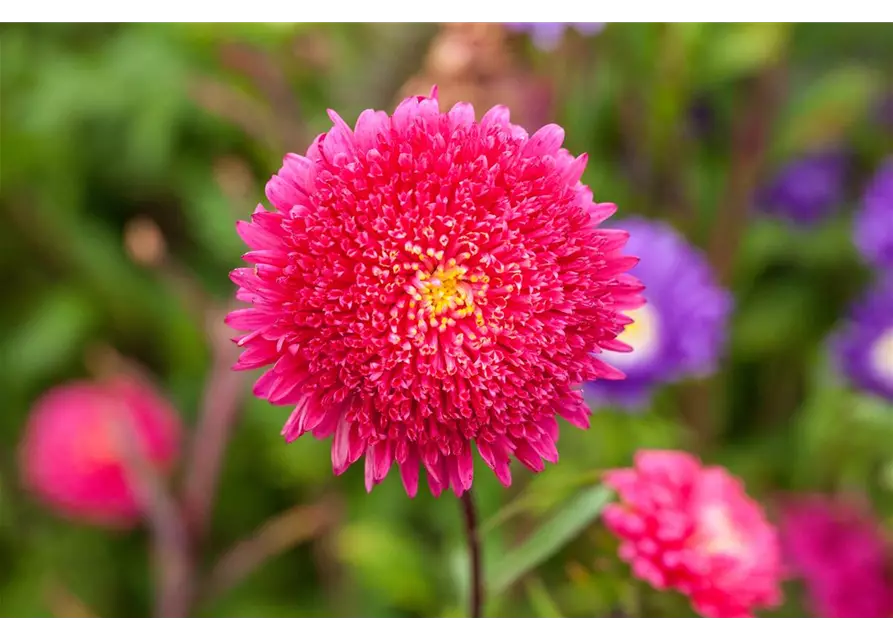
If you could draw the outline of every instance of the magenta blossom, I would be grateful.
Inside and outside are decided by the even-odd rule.
[[[620,503],[608,506],[604,514],[605,524],[621,541],[619,556],[630,564],[635,575],[660,590],[673,589],[687,596],[698,613],[706,617],[751,617],[756,609],[776,607],[781,601],[781,567],[778,535],[759,504],[747,495],[741,482],[722,467],[702,465],[698,459],[684,451],[643,451],[636,452],[634,467],[609,471],[604,481],[619,493]]]
[[[812,609],[821,617],[863,618],[868,617],[890,617],[893,613],[893,577],[890,573],[890,550],[878,524],[869,514],[851,504],[821,496],[806,496],[786,501],[782,511],[781,528],[785,555],[795,574],[802,578],[806,585]]]
[[[626,273],[638,259],[621,254],[628,234],[597,226],[617,209],[613,204],[594,202],[592,192],[580,181],[587,159],[562,149],[563,130],[551,124],[531,135],[509,121],[508,109],[495,106],[478,121],[470,104],[460,103],[443,113],[434,94],[404,100],[392,115],[367,109],[352,128],[331,110],[334,127],[314,140],[305,156],[290,154],[265,189],[273,208],[258,207],[250,221],[237,228],[251,250],[244,258],[255,266],[233,271],[239,299],[251,305],[228,315],[228,324],[242,332],[240,370],[270,366],[254,387],[257,396],[294,409],[282,432],[289,442],[310,431],[317,438],[332,438],[332,464],[338,475],[365,454],[366,490],[381,482],[396,462],[408,495],[416,495],[421,466],[435,496],[450,486],[458,496],[471,487],[473,475],[473,446],[503,484],[511,484],[510,458],[537,472],[558,459],[556,413],[582,429],[590,425],[580,388],[590,380],[623,376],[597,356],[604,350],[627,348],[615,339],[629,319],[622,312],[639,306],[641,284]]]
[[[167,400],[143,382],[122,378],[104,382],[78,381],[55,387],[39,398],[32,410],[21,446],[21,467],[24,483],[41,501],[67,517],[105,526],[126,527],[136,523],[143,512],[126,466],[127,460],[117,429],[127,429],[155,472],[163,474],[171,468],[179,452],[181,425],[179,416]]]

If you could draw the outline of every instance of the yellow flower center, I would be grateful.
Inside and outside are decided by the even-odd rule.
[[[457,317],[464,317],[473,313],[475,307],[471,287],[464,279],[467,269],[461,266],[455,266],[449,267],[439,266],[430,277],[419,273],[419,278],[422,282],[417,298],[421,303],[421,308],[427,312],[430,319],[436,318],[447,311],[456,311]]]
[[[893,326],[884,332],[872,345],[870,358],[872,367],[883,378],[888,381],[893,382]]]
[[[627,353],[606,352],[601,356],[611,364],[628,365],[641,359],[648,357],[658,344],[659,326],[658,318],[652,307],[647,304],[637,309],[624,313],[634,321],[625,326],[618,339],[632,347],[634,351]]]
[[[627,325],[621,335],[623,340],[635,348],[639,348],[651,341],[654,331],[653,313],[648,305],[646,305],[638,309],[631,311],[626,314],[634,321]]]
[[[456,260],[452,258],[440,264],[430,273],[419,270],[407,291],[413,296],[409,306],[413,311],[412,316],[420,321],[426,321],[428,326],[444,331],[449,326],[455,325],[457,320],[473,315],[477,326],[481,327],[484,323],[483,315],[475,299],[484,297],[488,288],[489,277],[485,275],[469,275],[466,267],[457,264]]]

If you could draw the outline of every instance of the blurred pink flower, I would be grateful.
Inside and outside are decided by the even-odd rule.
[[[666,451],[638,451],[632,468],[613,470],[606,474],[606,483],[618,492],[621,501],[605,509],[604,520],[609,530],[621,539],[619,556],[630,564],[635,575],[660,590],[673,589],[689,597],[696,612],[707,617],[751,617],[756,609],[778,606],[782,597],[780,590],[781,568],[779,545],[775,528],[768,522],[762,507],[747,496],[740,481],[720,467],[703,467],[696,458],[684,452]]]
[[[781,523],[782,543],[786,561],[793,573],[804,579],[813,611],[820,617],[859,618],[890,617],[893,613],[893,576],[890,572],[890,549],[876,520],[868,513],[852,504],[817,495],[791,498],[783,504]]]
[[[629,350],[615,339],[629,319],[622,312],[641,305],[640,283],[626,273],[638,260],[622,253],[628,233],[598,228],[617,206],[594,202],[592,192],[580,181],[587,159],[562,149],[564,130],[552,123],[531,134],[510,122],[508,109],[497,105],[477,121],[472,105],[463,102],[442,113],[434,91],[431,97],[408,97],[393,113],[364,110],[353,129],[331,110],[332,128],[313,141],[305,156],[287,154],[282,168],[267,184],[266,193],[274,209],[257,208],[250,223],[239,223],[238,232],[252,250],[243,257],[254,266],[233,271],[239,299],[252,305],[229,314],[228,324],[243,333],[239,369],[270,367],[256,382],[254,394],[276,404],[296,406],[282,432],[289,443],[308,431],[318,438],[332,438],[332,464],[338,475],[364,455],[366,490],[381,482],[396,462],[408,495],[415,496],[422,466],[434,495],[449,487],[459,496],[472,486],[473,446],[503,484],[509,485],[512,456],[534,472],[557,460],[558,414],[582,429],[590,425],[580,388],[585,381],[623,376],[597,356],[604,350]]]
[[[146,460],[160,473],[166,472],[178,456],[181,426],[178,415],[168,402],[145,384],[128,377],[102,382],[77,381],[55,387],[39,398],[32,410],[21,445],[20,460],[24,483],[40,500],[67,517],[107,526],[130,527],[140,518],[141,510],[127,472],[117,429],[130,429]]]

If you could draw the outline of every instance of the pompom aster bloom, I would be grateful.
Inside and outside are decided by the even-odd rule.
[[[762,508],[747,496],[740,481],[720,467],[704,467],[694,456],[678,451],[638,451],[635,457],[634,467],[606,472],[605,482],[619,493],[620,503],[609,505],[604,512],[605,525],[621,540],[619,556],[630,564],[635,575],[660,590],[673,589],[689,597],[696,612],[707,617],[749,617],[758,609],[780,605],[781,562],[777,531],[767,520]]]
[[[562,148],[563,130],[551,124],[532,134],[510,123],[508,109],[495,106],[478,121],[470,104],[459,103],[442,114],[435,91],[430,98],[412,97],[402,102],[392,115],[370,110],[361,113],[353,130],[332,110],[333,128],[313,141],[305,156],[290,154],[265,191],[274,209],[257,208],[250,223],[239,223],[238,231],[252,250],[244,258],[256,266],[233,271],[239,299],[252,305],[228,315],[228,324],[245,333],[237,342],[243,348],[238,369],[272,366],[256,383],[254,394],[276,404],[296,406],[282,432],[288,442],[309,431],[318,438],[332,437],[333,472],[341,474],[364,454],[367,491],[382,481],[396,462],[408,495],[416,495],[421,465],[435,496],[449,486],[459,495],[472,486],[473,446],[503,484],[509,485],[511,456],[535,472],[558,459],[556,413],[582,429],[590,424],[580,388],[585,381],[623,375],[596,357],[602,350],[626,348],[614,339],[629,320],[622,312],[639,306],[641,285],[626,272],[637,260],[621,253],[628,233],[597,228],[617,207],[593,201],[592,192],[580,182],[587,156],[575,157]]]
[[[686,378],[710,374],[715,368],[725,346],[728,318],[732,305],[732,295],[717,284],[705,256],[666,223],[637,218],[623,220],[622,225],[631,234],[626,250],[643,257],[631,271],[645,286],[646,305],[628,314],[634,321],[625,327],[620,339],[634,349],[630,352],[604,353],[602,359],[623,371],[626,377],[621,380],[601,380],[588,384],[586,390],[587,399],[593,404],[610,403],[633,408],[645,405],[653,389],[658,385]]]
[[[128,378],[121,378],[103,382],[76,381],[53,388],[39,398],[33,408],[25,430],[20,452],[20,465],[24,483],[40,500],[67,517],[105,526],[128,527],[136,523],[142,512],[127,471],[125,453],[121,447],[117,429],[129,429],[147,461],[160,474],[166,473],[175,461],[179,451],[181,425],[178,414],[164,398],[144,383]]]
[[[893,270],[893,156],[886,159],[869,184],[863,196],[862,205],[855,218],[855,242],[861,253],[868,263],[878,268]]]
[[[842,203],[848,166],[848,157],[842,152],[836,149],[817,152],[796,159],[781,168],[771,181],[758,195],[758,205],[767,213],[800,225],[807,226],[814,224],[828,216]]]
[[[882,277],[852,308],[844,325],[832,339],[832,349],[835,355],[838,369],[858,388],[893,402],[893,272]]]
[[[850,503],[817,495],[813,496],[798,496],[784,501],[780,523],[781,539],[786,561],[795,574],[804,580],[812,609],[819,617],[853,618],[890,617],[893,613],[893,576],[890,572],[890,549],[878,523],[870,514]]]
[[[592,22],[574,23],[541,22],[521,23],[503,23],[511,31],[529,34],[534,44],[540,49],[546,51],[554,50],[561,41],[567,28],[572,28],[584,35],[589,36],[597,34],[604,28],[605,23]]]

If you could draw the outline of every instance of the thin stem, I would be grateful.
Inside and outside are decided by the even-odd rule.
[[[780,64],[766,69],[754,79],[748,92],[740,102],[732,129],[732,144],[730,169],[723,199],[723,211],[712,231],[708,253],[711,263],[723,283],[728,284],[731,279],[732,271],[746,228],[754,194],[768,153],[773,125],[780,106],[785,84],[786,69]]]
[[[720,281],[727,286],[731,283],[735,263],[746,232],[751,207],[770,148],[772,128],[780,107],[784,92],[786,71],[781,63],[766,69],[754,79],[749,91],[740,102],[732,129],[732,151],[730,169],[723,199],[722,215],[718,218],[711,232],[708,249],[708,257]],[[682,397],[683,412],[703,451],[713,446],[716,434],[713,425],[716,415],[726,398],[717,391],[719,382],[716,378],[695,381]]]
[[[471,569],[471,588],[470,617],[478,618],[482,617],[483,603],[483,581],[480,546],[480,538],[477,514],[471,488],[461,496],[466,534],[469,549]]]
[[[183,500],[193,544],[199,546],[207,533],[217,485],[222,467],[223,458],[243,400],[243,378],[231,368],[237,357],[226,333],[221,331],[222,318],[212,312],[211,333],[213,337],[212,347],[214,360],[210,377],[205,386],[201,411],[192,444],[192,451],[184,486]]]
[[[155,617],[170,618],[188,617],[194,594],[194,568],[192,561],[187,528],[178,505],[157,473],[146,458],[129,425],[117,425],[116,436],[136,493],[142,503],[151,533],[156,566],[158,572],[156,588]]]

